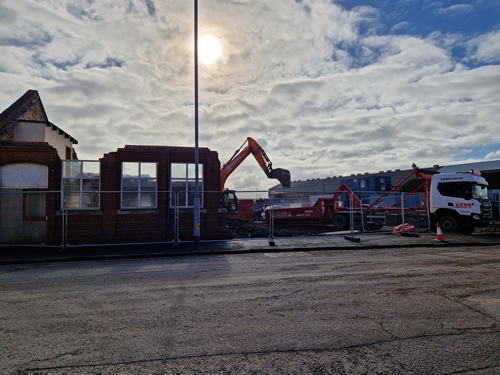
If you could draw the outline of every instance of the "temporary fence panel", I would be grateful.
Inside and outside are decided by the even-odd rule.
[[[42,244],[60,246],[137,243],[177,243],[193,241],[194,227],[194,212],[192,192],[189,187],[184,191],[57,191],[49,191],[41,189],[4,189],[0,191],[0,244],[16,245],[21,244]],[[233,192],[203,191],[201,195],[201,241],[240,238],[268,238],[272,240],[277,237],[306,235],[317,232],[333,232],[352,230],[367,232],[378,230],[389,230],[405,221],[420,231],[429,227],[428,203],[423,194],[392,193],[376,206],[371,205],[386,192],[349,192],[343,191],[286,193],[270,194],[266,191],[237,191]]]
[[[282,228],[295,226],[294,235],[325,231],[353,230],[367,232],[383,230],[387,231],[405,221],[409,222],[414,225],[416,229],[426,229],[429,225],[429,217],[428,204],[424,193],[409,194],[397,192],[391,193],[371,191],[353,192],[347,190],[317,193],[318,192],[303,192],[280,194],[275,198],[273,207],[268,209],[266,217],[274,226],[274,230],[279,233],[283,233]],[[376,206],[372,204],[378,201],[384,195],[385,199]]]
[[[60,201],[60,191],[55,192],[42,189],[2,189],[0,192],[0,244],[14,245],[27,244],[32,245],[55,244],[60,244],[61,239],[60,234],[60,221],[56,214],[56,210]]]
[[[216,199],[219,206],[219,211],[222,215],[222,220],[223,224],[226,229],[226,234],[231,238],[257,238],[270,237],[270,229],[268,223],[266,223],[264,214],[266,207],[270,206],[270,200],[267,191],[254,190],[236,191],[227,191],[221,192],[210,192],[206,195],[207,199]]]

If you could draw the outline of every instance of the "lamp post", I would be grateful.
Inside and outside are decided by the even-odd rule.
[[[194,245],[195,249],[199,249],[200,243],[200,208],[199,185],[199,158],[198,135],[198,1],[194,0],[194,64],[195,106],[195,185],[194,208]]]

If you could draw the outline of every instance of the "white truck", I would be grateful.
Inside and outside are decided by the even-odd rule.
[[[492,205],[488,198],[487,182],[478,172],[468,173],[446,173],[440,174],[433,171],[416,168],[402,181],[370,204],[363,204],[359,196],[346,185],[342,185],[332,198],[319,198],[314,205],[300,205],[300,207],[283,207],[266,210],[266,220],[270,220],[272,215],[273,221],[279,225],[333,224],[334,228],[338,230],[347,230],[352,216],[353,229],[360,230],[376,230],[386,226],[397,226],[405,222],[417,228],[428,228],[435,229],[437,221],[444,232],[457,232],[467,234],[471,234],[476,227],[493,224],[492,215]],[[390,206],[378,205],[383,201],[407,189],[409,189],[400,200]],[[413,206],[409,205],[411,201],[410,197],[421,191],[425,191],[425,197],[423,201],[419,198],[413,201]],[[352,196],[352,203],[345,199]]]
[[[471,234],[476,227],[485,226],[493,224],[492,213],[492,206],[488,196],[488,182],[476,171],[471,171],[468,173],[453,173],[435,174],[430,177],[430,213],[434,223],[439,222],[441,229],[445,232],[460,232],[466,234]],[[422,177],[429,176],[424,173]]]
[[[385,225],[396,226],[404,222],[419,228],[430,228],[435,229],[438,222],[443,232],[453,232],[471,234],[477,227],[493,225],[492,205],[488,197],[488,183],[479,172],[472,170],[466,173],[440,173],[433,171],[416,168],[414,171],[388,192],[364,208],[365,216],[373,221],[370,225],[374,227]],[[392,206],[379,206],[379,204],[392,194],[401,191],[408,182],[408,189],[414,190]],[[414,193],[420,191],[425,191],[425,200],[418,206],[409,206],[405,204],[403,217],[401,207],[397,205],[407,199]],[[411,179],[416,177],[418,183],[414,184]]]

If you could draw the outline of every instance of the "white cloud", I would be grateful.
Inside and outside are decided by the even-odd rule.
[[[497,152],[492,152],[488,153],[485,157],[485,159],[490,159],[488,160],[495,159],[500,159],[500,150],[495,151]]]
[[[489,33],[488,33],[472,39],[467,44],[470,54],[470,58],[478,61],[482,63],[500,63],[500,31],[494,31]]]
[[[410,167],[414,161],[421,166],[450,163],[461,158],[468,158],[472,149],[500,142],[496,122],[500,115],[500,67],[496,65],[467,69],[454,60],[449,51],[462,40],[457,36],[436,33],[427,38],[403,35],[382,34],[378,11],[371,7],[357,7],[349,11],[327,0],[227,1],[200,1],[200,32],[208,28],[223,39],[225,57],[211,68],[200,66],[200,145],[218,151],[221,163],[225,162],[248,136],[255,138],[265,149],[274,166],[291,170],[293,180]],[[5,88],[0,93],[0,107],[6,108],[28,89],[39,89],[49,119],[80,141],[77,150],[82,159],[95,159],[126,144],[145,144],[187,146],[194,145],[194,105],[192,3],[182,0],[117,2],[112,0],[91,2],[60,0],[25,2],[10,0],[1,3],[1,14],[11,14],[15,22],[0,24],[0,78]],[[249,159],[227,182],[230,188],[266,188],[275,184],[275,180],[267,180],[257,164]],[[471,58],[484,62],[496,62],[498,33],[491,32],[470,41]]]
[[[405,22],[400,22],[395,25],[391,27],[391,32],[401,32],[405,30],[407,30],[412,27],[412,24],[410,22],[404,21]]]
[[[462,15],[468,13],[472,11],[474,7],[472,4],[455,4],[457,5],[453,5],[446,8],[440,8],[438,9],[438,13],[442,14],[451,15]]]

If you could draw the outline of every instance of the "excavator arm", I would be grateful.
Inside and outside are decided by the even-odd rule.
[[[251,154],[252,154],[268,178],[272,178],[276,179],[281,183],[283,187],[290,187],[291,177],[290,172],[287,170],[279,168],[273,168],[270,160],[263,149],[255,140],[250,137],[248,137],[241,147],[237,150],[235,152],[228,162],[223,166],[220,172],[220,190],[223,191],[227,179],[242,162]],[[243,148],[246,142],[247,146]]]

